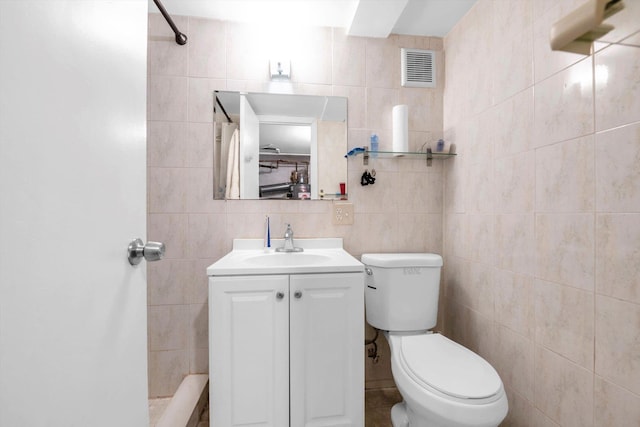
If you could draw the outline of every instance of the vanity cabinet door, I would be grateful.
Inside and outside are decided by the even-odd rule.
[[[289,424],[289,276],[210,277],[209,303],[210,307],[209,331],[210,343],[210,414],[211,426],[224,427],[245,425],[283,427]]]
[[[354,427],[363,426],[364,384],[363,344],[364,340],[364,297],[362,273],[292,275],[290,281],[290,324],[291,426],[344,426]]]

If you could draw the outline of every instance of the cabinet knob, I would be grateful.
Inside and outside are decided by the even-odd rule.
[[[302,291],[298,290],[299,291],[295,291],[294,296],[295,298],[300,299],[302,296]]]
[[[284,292],[280,291],[279,290],[276,294],[276,299],[281,300],[284,298]]]

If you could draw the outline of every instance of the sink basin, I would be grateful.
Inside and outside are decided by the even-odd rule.
[[[319,254],[303,253],[305,252],[297,253],[277,253],[269,253],[253,256],[246,259],[246,262],[249,263],[261,266],[291,266],[314,265],[325,263],[331,260],[330,256]]]
[[[234,239],[233,250],[212,265],[207,268],[207,275],[212,276],[227,276],[250,275],[316,273],[349,272],[363,272],[365,266],[343,249],[342,238],[322,238],[318,239],[295,239],[295,245],[304,248],[304,252],[275,252],[274,248],[284,246],[284,241],[280,239],[272,240],[273,248],[265,249],[263,239]]]

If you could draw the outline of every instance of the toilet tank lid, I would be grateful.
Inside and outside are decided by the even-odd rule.
[[[443,263],[443,259],[440,255],[431,253],[373,253],[369,254],[364,254],[360,257],[363,264],[371,266],[387,268],[404,267],[442,267]]]

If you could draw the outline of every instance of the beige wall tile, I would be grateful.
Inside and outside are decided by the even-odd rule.
[[[189,331],[188,344],[190,349],[199,349],[208,348],[208,304],[189,304],[188,308],[189,310],[188,317],[189,315],[188,323],[189,321],[188,330]]]
[[[366,85],[370,88],[394,88],[399,87],[400,81],[400,49],[396,46],[395,35],[392,35],[386,39],[366,38]]]
[[[441,213],[442,209],[442,179],[441,175],[430,174],[426,176],[424,172],[403,172],[397,175],[396,183],[398,187],[393,192],[392,200],[395,200],[398,211],[402,213]],[[379,183],[376,174],[376,181],[375,186]],[[422,164],[423,168],[427,167]]]
[[[463,345],[475,352],[485,359],[490,363],[495,364],[495,358],[497,353],[496,346],[497,341],[494,324],[491,317],[485,316],[471,309],[464,308],[464,337]]]
[[[535,408],[534,413],[533,422],[535,427],[559,427],[560,425],[549,418],[542,412],[540,410],[536,409]]]
[[[640,212],[640,166],[640,124],[635,124],[596,134],[596,207],[598,212]]]
[[[226,90],[226,85],[224,80],[218,79],[196,78],[188,78],[188,121],[200,123],[212,123],[213,120],[212,115],[214,99],[213,94],[214,90]]]
[[[186,77],[178,76],[149,75],[147,86],[147,119],[152,121],[156,120],[163,121],[186,121],[187,115],[188,80]]]
[[[150,351],[148,359],[149,398],[172,396],[185,376],[189,373],[189,367],[188,352],[185,350],[174,350],[170,351]]]
[[[516,427],[541,427],[540,425],[535,423],[534,417],[535,409],[531,400],[525,398],[508,388],[506,389],[509,406],[509,410],[507,416],[500,426],[508,427],[512,426]]]
[[[204,258],[208,259],[213,258],[217,258],[225,254],[224,247],[224,243],[225,235],[219,231],[224,230],[227,216],[223,214],[189,214],[188,225],[187,257],[191,259]],[[264,221],[260,221],[261,228],[264,230]]]
[[[184,305],[162,305],[158,306],[148,306],[148,316],[149,334],[148,339],[150,351],[174,350],[178,350],[186,348],[187,342],[188,320],[188,307]]]
[[[593,81],[592,60],[590,57],[537,84],[534,93],[534,114],[535,144],[539,146],[582,136],[592,132],[594,128],[593,109]]]
[[[442,130],[442,106],[441,97],[436,89],[424,88],[411,88],[401,87],[399,90],[399,103],[408,105],[408,128],[414,131]]]
[[[469,190],[467,196],[466,207],[469,212],[478,213],[492,213],[494,209],[496,194],[495,190],[496,186],[494,176],[491,172],[493,168],[491,159],[487,162],[471,162],[469,169],[469,173],[467,176],[468,181],[466,184]],[[472,158],[477,158],[477,156],[473,157],[473,153],[471,153]]]
[[[595,54],[595,68],[596,130],[603,130],[635,122],[640,120],[640,72],[640,49],[631,46],[612,45]]]
[[[498,267],[518,273],[532,275],[534,271],[534,263],[533,263],[535,251],[534,219],[533,215],[527,214],[509,214],[507,215],[496,215],[495,220],[495,245],[496,263]]]
[[[593,426],[593,373],[546,349],[535,347],[535,363],[536,371],[534,403],[536,407],[551,419],[564,427],[574,426],[579,427],[586,427]]]
[[[186,212],[203,213],[207,212],[214,213],[224,213],[226,210],[225,200],[213,200],[213,172],[211,167],[206,168],[188,168],[187,173],[188,187],[186,190]]]
[[[208,348],[197,348],[195,349],[190,349],[189,354],[189,374],[200,373],[204,374],[209,373],[209,353]]]
[[[640,336],[638,332],[640,328],[640,305],[602,296],[596,296],[596,328],[595,351],[595,372],[603,378],[640,395],[640,357]]]
[[[504,157],[509,155],[528,151],[534,147],[534,137],[533,133],[534,117],[534,94],[533,86],[520,92],[496,106],[495,111],[495,115],[499,120],[494,128],[495,150],[495,154],[496,158]]]
[[[187,273],[188,277],[184,285],[184,300],[185,304],[201,304],[208,303],[208,278],[206,274],[207,267],[215,262],[218,258],[205,259],[189,260],[185,261],[190,265],[187,268]],[[225,253],[231,249],[229,247]]]
[[[640,304],[640,214],[602,214],[597,216],[596,229],[596,289],[597,293]]]
[[[188,216],[183,214],[148,214],[147,235],[148,240],[162,242],[165,244],[165,259],[178,258],[185,258],[186,253],[188,222]]]
[[[398,252],[424,252],[441,253],[443,241],[442,218],[441,213],[429,214],[418,213],[412,214],[399,213],[397,222],[398,226],[397,247]]]
[[[153,168],[148,168],[148,183],[147,187],[148,203],[148,209],[149,213],[181,213],[185,211],[186,203],[186,196],[184,190],[187,186],[188,178],[187,170],[183,168]]]
[[[366,93],[365,88],[361,86],[356,87],[344,86],[337,86],[333,85],[333,96],[343,96],[348,98],[347,109],[348,125],[350,129],[361,128],[366,127],[366,101],[365,103]],[[357,146],[368,145],[368,134],[367,138],[360,142],[352,139],[351,136],[348,137],[349,147]]]
[[[184,304],[184,289],[190,277],[188,270],[190,265],[186,260],[165,259],[161,262],[153,263],[147,263],[147,284],[148,305]]]
[[[504,32],[505,27],[499,24],[494,27],[497,33],[495,34],[497,55],[501,58],[502,66],[496,68],[493,74],[493,88],[492,95],[494,104],[501,101],[533,85],[534,72],[533,65],[533,39],[531,25],[520,28],[516,35],[510,36],[508,32]],[[502,9],[502,5],[527,6],[529,1],[514,1],[510,2],[502,1],[496,3],[496,9]],[[521,16],[516,13],[516,17]]]
[[[492,268],[485,264],[471,262],[469,265],[469,275],[466,283],[462,286],[466,296],[461,302],[489,319],[493,320],[494,316],[494,281]]]
[[[527,337],[533,337],[534,323],[534,308],[535,304],[534,295],[533,278],[527,275],[515,274],[509,271],[496,269],[494,273],[495,317],[495,321],[518,333]]]
[[[500,207],[500,211],[506,213],[529,213],[533,212],[535,196],[535,182],[534,177],[536,172],[534,151],[530,151],[519,154],[495,159],[494,180],[495,204]]]
[[[227,62],[227,78],[232,78],[238,80],[250,80],[263,82],[269,80],[269,61],[271,56],[276,53],[270,44],[279,41],[280,36],[276,34],[268,36],[266,31],[261,35],[264,29],[257,25],[234,23],[227,22],[226,32],[227,40],[226,48]]]
[[[366,79],[366,71],[365,67],[366,61],[366,38],[347,36],[343,29],[333,28],[333,52],[332,75],[332,85],[357,86],[364,87]],[[351,122],[351,115],[349,119]]]
[[[577,289],[544,281],[535,280],[535,317],[536,343],[545,347],[567,358],[585,368],[591,370],[593,366],[594,324],[594,294]]]
[[[552,51],[549,44],[549,35],[552,25],[559,20],[572,11],[584,1],[580,0],[566,0],[556,1],[544,0],[534,2],[534,15],[536,18],[534,22],[534,46],[535,82],[537,83],[563,69],[584,59],[584,55],[561,51]]]
[[[496,337],[495,366],[503,382],[507,388],[513,390],[530,402],[533,402],[534,388],[534,344],[533,339],[524,337],[504,327],[496,326]]]
[[[443,174],[444,178],[444,193],[443,198],[444,208],[444,212],[449,213],[463,213],[466,209],[466,190],[465,185],[469,172],[469,168],[465,166],[468,162],[467,157],[463,154],[458,154],[455,158],[449,160],[449,164],[445,169]],[[458,138],[448,138],[449,141],[455,142]]]
[[[182,149],[186,152],[185,166],[190,167],[212,168],[213,162],[213,127],[212,123],[189,123],[186,144]]]
[[[291,80],[294,82],[300,82],[306,84],[315,84],[328,85],[332,84],[332,29],[325,27],[311,27],[298,29],[293,38],[288,30],[283,32],[278,39],[273,42],[277,44],[276,52],[280,50],[282,56],[287,56],[287,50],[291,61]],[[273,50],[273,45],[269,47]]]
[[[638,424],[640,420],[640,397],[597,376],[595,377],[595,407],[594,411],[595,417],[595,425],[600,426],[629,426]]]
[[[147,167],[183,167],[185,164],[187,143],[188,139],[187,124],[183,122],[149,121],[147,125]]]
[[[598,45],[595,57],[549,50],[549,30],[553,24],[585,0],[479,0],[444,40],[446,55],[443,119],[444,139],[457,144],[459,156],[444,164],[444,226],[445,258],[443,303],[446,333],[472,349],[482,340],[493,341],[494,351],[487,354],[507,379],[514,368],[508,360],[516,346],[503,344],[504,336],[536,339],[533,403],[507,383],[511,407],[520,407],[527,420],[509,415],[503,425],[577,426],[629,424],[629,418],[609,418],[606,408],[598,419],[598,405],[608,405],[603,386],[594,383],[594,365],[607,382],[613,382],[636,398],[638,393],[628,384],[639,384],[634,361],[626,355],[639,353],[634,337],[640,328],[637,323],[636,260],[638,199],[636,188],[640,188],[638,110],[630,99],[637,90],[636,53],[625,54],[631,47]],[[482,233],[479,212],[493,219],[494,261],[482,261],[493,269],[493,322],[483,316],[465,285],[470,282],[472,260],[478,258]],[[616,41],[639,30],[640,5],[613,16],[619,25],[609,36]],[[597,296],[608,304],[594,302],[594,292],[614,297]],[[620,414],[626,411],[617,407],[612,410]],[[636,35],[628,43],[639,43]],[[534,323],[534,304],[538,315]],[[507,369],[500,369],[502,359]]]
[[[591,291],[594,289],[595,260],[594,255],[595,248],[594,219],[594,214],[537,214],[536,219],[536,239],[535,250],[536,276],[542,279]]]
[[[444,249],[447,257],[452,256],[457,256],[461,258],[467,258],[469,248],[466,243],[468,223],[468,216],[461,214],[449,214],[445,216],[445,235],[447,236]]]
[[[479,214],[470,214],[468,217],[468,224],[466,241],[469,246],[468,257],[473,261],[484,263],[489,266],[493,263],[495,254],[495,244],[494,219],[493,215]]]
[[[182,76],[186,75],[187,69],[187,50],[183,47],[175,43],[175,35],[161,14],[149,14],[148,25],[148,37],[147,58],[148,74],[153,75],[178,76]],[[179,16],[175,16],[174,19],[175,24],[186,31],[188,21],[186,17]]]
[[[188,75],[191,77],[226,78],[226,52],[225,48],[226,42],[226,24],[222,21],[218,21],[207,19],[189,17],[189,28],[187,48],[188,54]]]
[[[373,131],[388,130],[392,130],[392,107],[399,104],[399,91],[396,89],[383,88],[368,86],[366,90],[367,120],[367,127]],[[383,139],[380,140],[380,150],[386,149],[389,150],[392,148],[390,136],[387,140]]]
[[[594,149],[594,140],[591,135],[580,139],[566,141],[536,150],[536,178],[535,182],[536,194],[536,210],[543,212],[588,212],[594,210],[594,170],[595,166]]]

